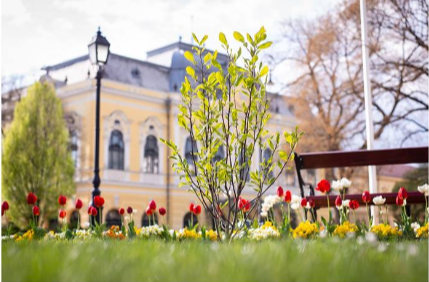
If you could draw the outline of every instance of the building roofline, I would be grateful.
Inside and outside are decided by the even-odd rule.
[[[69,66],[89,59],[88,55],[84,55],[70,60],[65,61],[61,63],[55,65],[43,67],[42,70],[48,71],[61,69]],[[169,70],[170,68],[165,66],[146,61],[141,60],[121,55],[113,53],[110,53],[111,56],[133,61],[139,63],[148,65],[160,68],[165,70]]]
[[[147,52],[147,57],[149,58],[156,55],[164,53],[168,51],[176,49],[180,49],[190,51],[192,51],[192,47],[198,47],[198,46],[180,41],[173,43]],[[219,53],[218,52],[218,56],[222,56],[223,57],[228,58],[227,54]],[[209,49],[206,49],[207,53],[208,52],[214,53],[214,51]]]

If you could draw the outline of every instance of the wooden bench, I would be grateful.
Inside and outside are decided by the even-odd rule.
[[[315,208],[327,207],[327,196],[315,196],[315,190],[312,184],[304,182],[301,172],[302,170],[326,168],[356,167],[374,165],[388,165],[418,163],[428,163],[428,147],[416,147],[414,148],[388,149],[378,150],[341,151],[314,153],[309,153],[301,154],[295,153],[295,163],[300,189],[301,198],[307,196],[308,199],[313,199],[315,203]],[[425,203],[424,195],[417,191],[412,191],[417,187],[405,187],[409,190],[407,204]],[[396,199],[397,193],[373,193],[372,198],[380,195],[386,198],[386,204],[391,205],[396,203]],[[361,194],[346,194],[346,199],[353,199],[358,201],[360,205],[365,205],[362,200]],[[330,206],[333,207],[337,195],[329,195]],[[305,187],[308,187],[309,191],[308,195],[305,195]],[[362,192],[369,189],[369,187],[363,187]],[[370,205],[373,205],[372,200]]]

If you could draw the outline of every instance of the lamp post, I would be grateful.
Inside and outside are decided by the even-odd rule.
[[[92,64],[97,66],[98,68],[96,76],[97,83],[96,84],[97,87],[96,92],[96,108],[95,141],[95,148],[94,169],[94,173],[92,197],[92,206],[94,206],[94,198],[101,194],[99,187],[101,182],[99,174],[99,150],[100,128],[100,95],[101,81],[103,73],[103,68],[107,63],[108,58],[110,53],[109,48],[110,48],[110,44],[105,37],[102,36],[99,28],[96,34],[88,45],[89,57]],[[94,220],[99,221],[100,217],[96,217]],[[101,209],[97,212],[101,213]]]

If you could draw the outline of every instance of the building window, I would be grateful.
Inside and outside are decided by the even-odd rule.
[[[78,228],[77,223],[78,225],[79,211],[77,210],[75,210],[71,213],[69,221],[70,223],[70,224],[69,228],[74,229],[80,229],[80,225]]]
[[[271,157],[272,153],[272,152],[270,148],[266,148],[263,152],[263,163],[266,165]],[[268,179],[267,180],[273,177],[274,177],[273,172],[274,171],[270,171],[268,175]],[[266,175],[269,170],[270,167],[265,167],[264,170],[264,175]]]
[[[190,212],[188,212],[184,217],[183,226],[184,228],[187,227],[189,228],[191,226],[191,222],[192,223],[194,227],[198,222],[198,217],[194,215]]]
[[[78,140],[76,131],[72,131],[71,133],[70,131],[70,145],[71,155],[74,162],[75,167],[77,167],[78,159]]]
[[[121,227],[121,217],[118,211],[119,210],[114,209],[109,211],[106,216],[106,226],[109,227],[113,226],[113,225]]]
[[[225,158],[225,153],[224,146],[222,145],[218,147],[218,150],[213,158],[213,163],[216,163],[221,160]]]
[[[124,145],[123,136],[121,132],[117,130],[113,130],[111,134],[109,145],[109,160],[108,167],[109,169],[124,170]]]
[[[157,138],[153,135],[149,135],[146,139],[146,142],[144,150],[144,156],[146,164],[145,172],[149,173],[159,173],[159,169],[158,165],[159,161],[159,155],[157,142]]]
[[[185,150],[185,157],[187,161],[188,164],[192,164],[193,166],[193,157],[192,152],[194,152],[194,156],[197,162],[197,158],[198,158],[196,154],[197,152],[197,145],[195,141],[191,142],[191,137],[189,137],[186,139]]]
[[[246,182],[250,180],[249,166],[248,163],[248,157],[247,155],[244,162],[241,153],[239,156],[239,163],[240,167],[245,163],[247,164],[241,168],[240,169],[240,179],[246,179]],[[242,150],[244,150],[243,148]]]
[[[150,216],[150,221],[148,215],[145,213],[144,212],[142,219],[142,227],[146,227],[152,225],[154,225],[154,222],[152,221],[155,221],[155,224],[158,224],[158,220],[156,212],[153,216]]]

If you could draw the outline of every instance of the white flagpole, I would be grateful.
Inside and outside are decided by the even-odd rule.
[[[367,17],[366,0],[360,0],[361,29],[362,47],[363,74],[364,84],[365,110],[366,125],[367,145],[367,150],[372,150],[374,147],[374,134],[372,112],[372,99],[371,86],[369,64],[369,54],[367,39]],[[369,189],[371,194],[377,193],[377,187],[376,166],[368,166],[369,182]],[[378,214],[377,214],[374,206],[372,204],[371,209],[371,213],[374,217],[374,223],[378,222]]]

